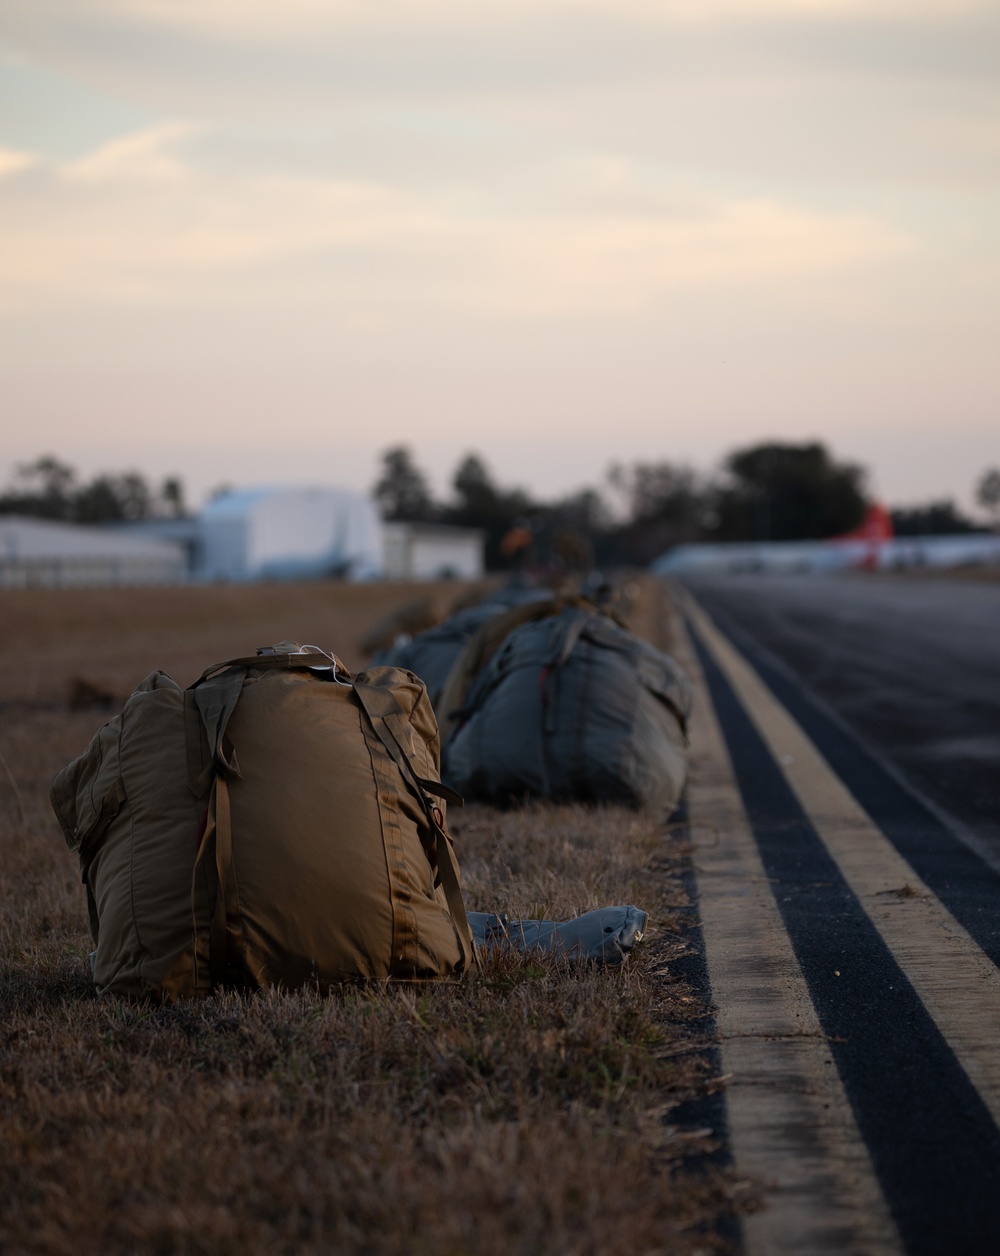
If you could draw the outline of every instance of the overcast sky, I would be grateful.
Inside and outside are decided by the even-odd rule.
[[[869,466],[874,491],[896,504],[950,495],[969,506],[977,476],[1000,459],[1000,3],[954,0],[175,0],[5,0],[0,7],[0,396],[5,430],[0,475],[46,451],[89,473],[135,467],[155,479],[178,472],[196,500],[213,485],[300,481],[371,485],[385,447],[405,441],[441,488],[465,451],[481,451],[499,479],[550,496],[601,480],[610,461],[674,459],[708,470],[731,448],[763,439],[824,439],[837,455]]]

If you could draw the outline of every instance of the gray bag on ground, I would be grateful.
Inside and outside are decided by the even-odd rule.
[[[450,616],[447,620],[408,639],[400,641],[375,656],[375,663],[409,670],[423,680],[433,707],[437,711],[440,697],[451,670],[466,644],[482,626],[515,605],[548,599],[552,596],[547,590],[525,589],[499,590],[487,601],[464,609]]]
[[[510,920],[504,915],[470,912],[468,918],[474,940],[483,955],[509,949],[525,954],[563,954],[573,961],[586,960],[607,964],[619,964],[644,935],[648,914],[635,906],[624,905],[594,910],[568,921]]]
[[[460,710],[453,717],[443,751],[442,780],[467,797],[506,805],[533,796],[559,801],[615,802],[668,815],[678,803],[686,778],[687,752],[686,723],[690,705],[690,684],[683,670],[667,656],[599,612],[580,606],[568,606],[555,616],[524,624],[513,630],[468,688]]]

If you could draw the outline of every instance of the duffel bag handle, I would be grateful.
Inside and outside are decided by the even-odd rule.
[[[333,680],[339,683],[351,683],[352,675],[337,656],[313,646],[300,647],[296,645],[295,649],[286,651],[278,647],[264,647],[254,656],[239,657],[215,664],[206,669],[194,683],[193,688],[228,668],[236,668],[260,670],[333,670]]]

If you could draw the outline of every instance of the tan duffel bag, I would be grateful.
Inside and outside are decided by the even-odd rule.
[[[51,799],[71,849],[80,855],[96,947],[92,965],[98,991],[172,999],[207,992],[217,985],[298,987],[358,980],[443,978],[460,975],[476,963],[462,898],[457,861],[444,823],[448,791],[440,784],[438,728],[422,682],[399,668],[374,668],[353,678],[334,657],[289,642],[208,669],[193,687],[183,691],[163,672],[152,673],[77,759],[56,776]]]

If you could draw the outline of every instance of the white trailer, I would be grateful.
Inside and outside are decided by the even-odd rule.
[[[249,581],[265,579],[288,579],[335,575],[351,579],[368,579],[382,574],[382,524],[371,498],[347,489],[324,487],[261,487],[227,493],[208,502],[200,517],[201,548],[199,578],[210,581]]]
[[[485,534],[480,529],[410,522],[387,522],[383,524],[384,542],[384,574],[388,579],[421,580],[444,578],[475,580],[483,577],[485,570],[484,554]]]

